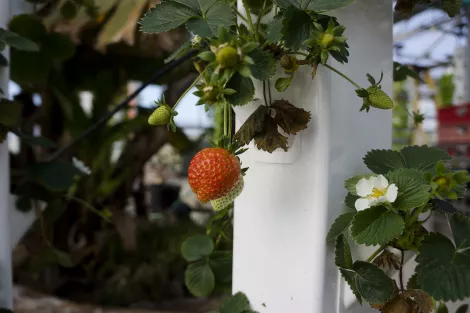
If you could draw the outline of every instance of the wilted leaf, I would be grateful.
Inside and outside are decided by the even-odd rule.
[[[262,132],[264,127],[264,122],[267,115],[267,108],[261,104],[250,116],[240,128],[234,136],[234,140],[238,142],[241,145],[245,145],[249,144],[254,137]]]
[[[257,148],[271,153],[277,149],[280,148],[287,152],[288,149],[288,145],[287,147],[288,142],[286,137],[279,133],[277,124],[273,118],[267,115],[264,122],[263,132],[255,136],[254,141]]]
[[[400,265],[400,261],[398,257],[393,253],[387,250],[384,250],[381,254],[374,259],[373,263],[379,267],[383,268],[387,268],[390,270],[394,269],[398,270]]]
[[[425,292],[421,290],[417,289],[411,289],[413,290],[408,290],[404,291],[403,296],[404,296],[411,299],[415,302],[417,306],[418,312],[424,313],[428,313],[432,312],[433,304],[432,298]]]
[[[272,103],[271,107],[275,110],[276,114],[274,118],[277,124],[288,134],[294,135],[302,130],[306,129],[309,122],[311,118],[310,112],[309,112],[297,107],[285,100],[277,100]]]
[[[392,300],[386,303],[382,309],[381,312],[386,313],[414,313],[413,306],[413,302],[407,299],[405,299],[402,295],[398,295],[400,296],[397,296]]]

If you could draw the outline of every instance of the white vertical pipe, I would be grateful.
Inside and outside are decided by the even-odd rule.
[[[12,282],[11,259],[11,255],[9,206],[10,192],[9,159],[8,144],[6,140],[0,145],[0,308],[12,308]],[[10,13],[9,0],[0,0],[0,27],[5,28],[10,18]],[[8,97],[8,91],[9,71],[7,66],[0,68],[0,86],[6,95],[3,96]],[[3,51],[4,56],[8,57],[8,48]]]
[[[313,82],[309,70],[305,69],[296,74],[293,83],[285,93],[273,92],[273,100],[285,99],[313,113],[309,128],[290,140],[291,149],[288,153],[275,151],[272,155],[251,149],[241,156],[243,166],[250,168],[245,178],[245,189],[235,203],[235,229],[233,290],[246,292],[254,309],[262,313],[327,313],[350,312],[355,309],[345,307],[333,260],[331,247],[326,246],[325,238],[330,223],[341,212],[345,195],[343,184],[345,179],[366,170],[361,159],[369,149],[391,148],[391,112],[373,109],[369,113],[359,112],[361,101],[355,94],[354,87],[340,77],[321,67]],[[354,4],[335,13],[346,28],[351,55],[348,65],[333,64],[364,87],[369,86],[365,75],[368,71],[376,78],[384,71],[383,89],[390,94],[392,90],[392,0],[359,0]],[[236,109],[238,128],[261,101]],[[264,99],[258,83],[255,98]],[[369,312],[366,306],[356,312]]]

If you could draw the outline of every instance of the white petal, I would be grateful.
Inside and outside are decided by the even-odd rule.
[[[376,205],[378,202],[379,204],[379,199],[377,198],[370,198],[368,199],[369,207]]]
[[[385,196],[389,202],[394,202],[396,200],[398,192],[398,189],[396,185],[395,184],[391,184],[388,188]]]
[[[384,196],[379,196],[381,197],[377,198],[377,203],[383,203],[388,201],[386,197]]]
[[[388,187],[389,183],[387,179],[382,175],[379,175],[376,179],[374,185],[375,188],[380,189],[384,189]]]
[[[363,178],[359,180],[359,181],[356,185],[356,192],[360,197],[364,197],[367,196],[372,193],[373,185],[368,179]]]
[[[369,208],[369,201],[368,199],[360,198],[358,199],[357,199],[355,203],[355,207],[357,211],[361,211],[366,209]]]

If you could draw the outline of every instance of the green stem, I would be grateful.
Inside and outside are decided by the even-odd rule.
[[[187,94],[197,83],[201,78],[203,75],[205,71],[205,70],[200,73],[200,74],[195,80],[186,90],[179,98],[175,104],[174,103],[173,110],[176,109],[176,108],[180,102]]]
[[[245,18],[247,17],[244,17],[235,7],[233,8],[239,18],[241,18],[245,23],[249,23],[249,21]]]
[[[224,103],[224,136],[228,136],[228,118],[227,107],[227,103]]]
[[[419,218],[419,216],[422,212],[428,203],[431,198],[432,198],[432,193],[428,198],[426,202],[420,207],[416,208],[413,212],[411,216],[408,220],[406,224],[407,226],[411,225],[416,222]]]
[[[342,77],[348,81],[357,88],[359,89],[363,89],[359,85],[350,78],[340,71],[331,66],[327,64],[324,64],[322,65],[331,70]]]
[[[256,33],[258,33],[262,18],[264,16],[265,12],[264,12],[266,8],[266,1],[268,0],[264,0],[262,10],[260,11],[261,15],[260,13],[257,18],[256,29]]]
[[[385,244],[381,246],[367,259],[367,262],[371,262],[374,258],[388,246],[389,245]]]
[[[230,104],[228,103],[226,103],[227,108],[228,112],[228,135],[230,138],[231,140],[232,136],[232,108]]]
[[[257,32],[256,33],[255,28],[252,20],[251,13],[247,4],[246,0],[242,0],[243,5],[245,9],[246,14],[251,33],[254,34],[256,39],[259,40],[259,38]]]

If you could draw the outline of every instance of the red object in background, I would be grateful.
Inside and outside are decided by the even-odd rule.
[[[466,104],[447,108],[439,109],[437,113],[438,124],[438,145],[470,144],[470,104]],[[455,153],[455,149],[451,152]]]

